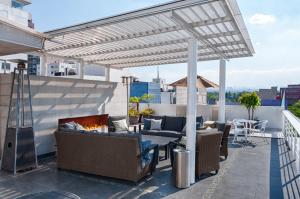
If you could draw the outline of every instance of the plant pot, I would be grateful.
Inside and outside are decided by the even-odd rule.
[[[139,116],[129,116],[129,123],[132,124],[138,124],[139,120]]]

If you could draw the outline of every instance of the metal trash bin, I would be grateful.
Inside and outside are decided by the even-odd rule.
[[[174,169],[173,173],[175,178],[175,183],[177,188],[187,188],[190,186],[189,169],[189,165],[190,151],[185,149],[175,149],[173,150],[174,156]]]

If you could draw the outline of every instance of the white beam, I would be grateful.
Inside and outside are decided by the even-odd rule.
[[[135,58],[139,58],[147,56],[151,56],[158,55],[175,53],[182,52],[187,52],[187,47],[174,47],[172,48],[160,50],[151,50],[143,52],[143,51],[132,50],[126,54],[124,53],[118,53],[117,55],[108,57],[107,55],[111,54],[113,53],[103,54],[93,54],[95,55],[99,55],[99,58],[95,58],[95,56],[90,56],[94,58],[88,60],[88,56],[83,59],[93,62],[98,61],[105,61],[122,59]],[[216,44],[213,46],[217,48],[220,47],[226,47],[241,44],[240,42],[225,42],[227,43],[220,44]],[[239,52],[245,50],[245,51],[248,49],[244,48],[237,48],[239,49],[225,50],[224,49],[223,53],[234,52]],[[202,49],[204,50],[209,49],[211,48],[204,47],[199,47],[198,50]]]
[[[81,60],[79,66],[79,77],[80,79],[84,79],[84,75],[85,71],[84,68],[85,70],[85,64],[83,60]]]
[[[41,54],[40,57],[40,75],[43,76],[48,76],[48,71],[47,60],[48,58],[46,54]]]
[[[189,40],[188,46],[189,44],[188,51],[188,63],[187,86],[187,106],[186,119],[187,117],[186,126],[187,144],[187,148],[190,152],[189,167],[189,171],[190,183],[195,183],[195,166],[196,144],[196,112],[197,108],[196,99],[196,94],[197,90],[196,90],[197,68],[197,41],[194,37]]]
[[[106,66],[105,75],[105,81],[110,81],[110,72],[111,68],[108,66],[107,68]]]
[[[222,123],[225,123],[225,97],[226,79],[226,61],[222,59],[221,61],[220,59],[219,74],[219,106],[218,117],[218,121]]]

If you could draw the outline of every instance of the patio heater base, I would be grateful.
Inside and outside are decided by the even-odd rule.
[[[34,136],[33,127],[26,127],[24,128],[19,128],[18,130],[15,128],[8,128],[6,134],[5,142],[3,152],[2,166],[2,170],[16,173],[17,172],[30,169],[36,168],[37,166],[35,151]]]

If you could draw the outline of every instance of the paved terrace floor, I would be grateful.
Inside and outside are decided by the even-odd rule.
[[[29,193],[54,190],[61,190],[71,192],[79,195],[82,199],[121,198],[155,198],[202,199],[268,199],[266,198],[277,199],[283,198],[292,199],[299,199],[300,181],[299,177],[293,168],[294,163],[282,139],[269,139],[269,145],[260,138],[254,138],[255,146],[250,146],[230,145],[230,154],[227,160],[221,162],[221,168],[218,175],[205,176],[188,189],[180,190],[174,187],[172,180],[171,169],[168,161],[163,161],[159,163],[159,168],[152,177],[148,177],[136,186],[131,183],[97,176],[81,174],[82,173],[56,170],[55,159],[45,160],[41,162],[39,168],[33,171],[13,176],[2,172],[0,175],[0,199],[9,199]]]

